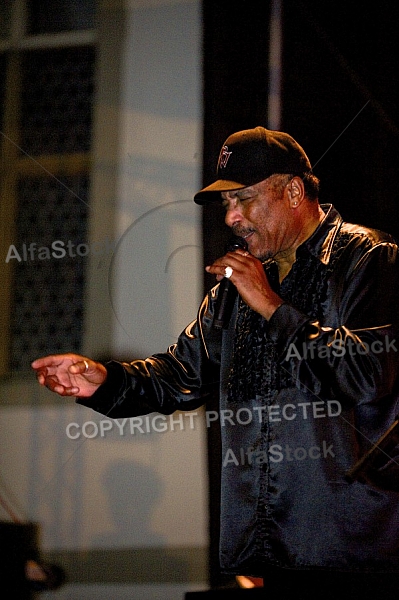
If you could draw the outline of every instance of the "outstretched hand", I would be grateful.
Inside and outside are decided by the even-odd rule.
[[[62,396],[67,396],[90,397],[106,379],[107,375],[106,369],[102,364],[80,355],[69,353],[68,354],[52,355],[37,359],[31,363],[32,368],[36,371],[38,382],[52,391]]]

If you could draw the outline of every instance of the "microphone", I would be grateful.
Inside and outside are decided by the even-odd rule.
[[[229,322],[235,299],[237,295],[237,290],[236,288],[229,278],[224,277],[220,282],[219,287],[217,300],[215,306],[215,310],[213,323],[213,327],[217,329],[227,328]],[[247,250],[248,246],[246,240],[238,236],[233,236],[229,241],[227,245],[226,252],[231,252],[237,249]]]

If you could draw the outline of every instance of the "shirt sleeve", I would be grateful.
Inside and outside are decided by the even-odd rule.
[[[218,387],[220,375],[220,354],[221,334],[212,328],[213,308],[215,297],[215,287],[207,296],[201,306],[197,318],[181,334],[176,343],[168,348],[166,352],[157,354],[142,360],[135,360],[131,362],[122,362],[112,361],[105,364],[107,371],[107,379],[90,398],[78,398],[76,402],[112,418],[132,417],[155,412],[170,414],[177,410],[193,410],[204,404]]]

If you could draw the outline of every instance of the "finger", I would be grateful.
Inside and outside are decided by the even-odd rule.
[[[65,396],[78,396],[80,391],[80,388],[78,387],[73,387],[69,388],[64,388],[62,392],[61,392],[56,389],[54,391],[60,395]]]
[[[31,364],[32,368],[36,370],[37,369],[51,367],[60,367],[63,363],[72,362],[70,363],[77,362],[86,358],[79,355],[71,353],[61,354],[44,356],[34,360]]]
[[[45,356],[47,357],[42,357],[35,360],[31,363],[31,367],[36,370],[54,365],[57,361],[55,356]]]
[[[237,254],[245,258],[249,256],[250,254],[250,252],[248,251],[246,251],[239,249],[237,250],[236,250],[235,254]]]
[[[55,379],[51,378],[50,371],[50,370],[46,368],[37,371],[36,374],[37,381],[42,385],[48,387],[48,382],[50,379],[55,382],[59,383],[59,381]]]
[[[69,372],[73,374],[79,374],[84,375],[90,372],[93,362],[88,359],[83,359],[69,366]]]
[[[37,379],[40,385],[45,385],[45,376],[44,372],[40,371],[38,372],[37,373]]]
[[[241,250],[237,250],[233,253],[229,253],[224,257],[227,264],[238,267],[239,266],[243,266],[248,264],[248,257],[252,257],[248,251]]]
[[[226,256],[209,266],[207,266],[205,270],[209,273],[217,275],[220,278],[226,276],[226,269],[233,269],[233,272],[238,270],[242,270],[246,265],[243,257],[232,257]],[[229,276],[227,272],[227,277],[231,278],[231,273]]]
[[[51,391],[63,396],[68,396],[77,395],[79,392],[79,387],[75,386],[68,387],[63,385],[57,380],[56,380],[51,377],[47,377],[45,380],[45,386]]]
[[[205,269],[208,273],[216,275],[216,277],[218,281],[222,280],[225,276],[225,272],[226,268],[229,265],[223,264],[222,265],[214,263],[213,265],[209,266],[208,265]]]
[[[79,392],[80,391],[78,387],[64,388],[66,387],[61,386],[58,384],[52,389],[51,390],[59,395],[64,396],[78,396]]]
[[[247,262],[249,256],[251,256],[249,252],[241,250],[235,250],[237,251],[227,253],[226,255],[217,260],[216,260],[214,264],[221,264],[224,266],[229,265],[236,268],[241,265],[245,265]]]

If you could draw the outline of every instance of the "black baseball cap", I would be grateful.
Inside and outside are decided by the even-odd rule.
[[[311,171],[311,165],[307,156],[302,147],[287,133],[270,130],[258,125],[258,127],[237,132],[228,137],[221,148],[217,166],[217,180],[195,194],[194,201],[198,204],[203,204],[220,199],[220,192],[236,190],[250,186],[260,182],[275,174],[281,174],[285,173],[302,176]]]

